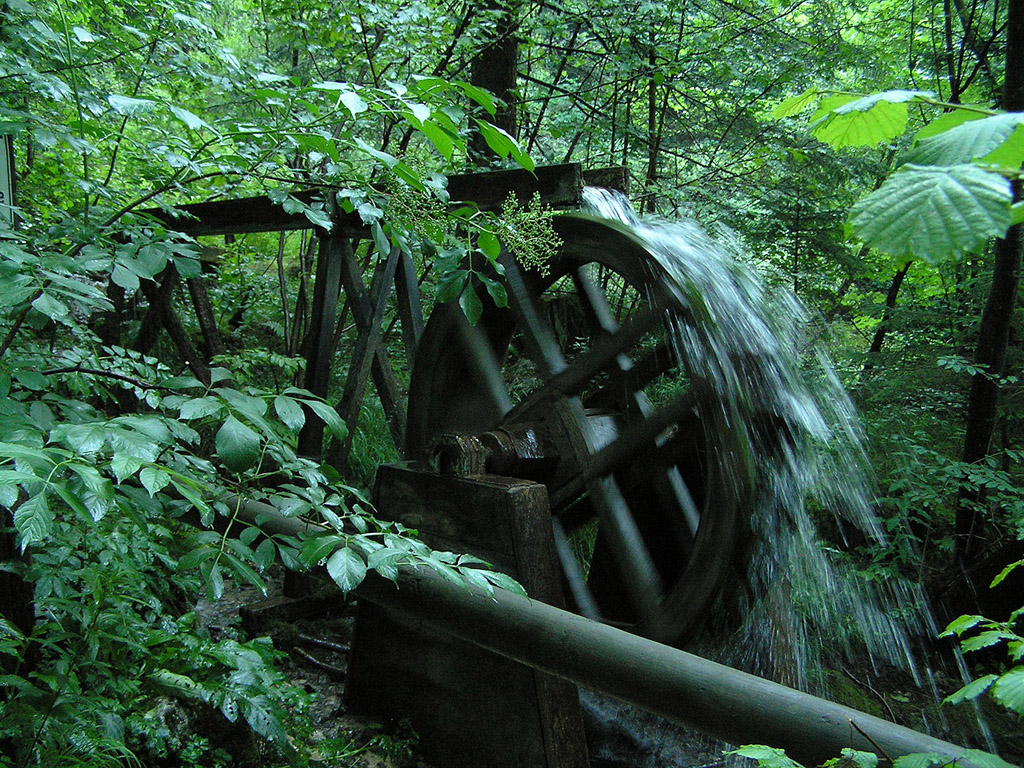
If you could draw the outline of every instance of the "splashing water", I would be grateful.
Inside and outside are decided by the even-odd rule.
[[[830,514],[842,542],[883,542],[884,534],[871,506],[872,488],[856,412],[824,350],[807,337],[808,313],[789,291],[766,290],[750,269],[737,263],[736,251],[715,240],[693,222],[652,222],[639,219],[626,199],[618,193],[588,188],[583,192],[588,213],[627,224],[655,257],[666,276],[666,286],[689,311],[692,320],[675,323],[674,350],[690,375],[711,389],[715,397],[704,399],[702,421],[715,420],[739,436],[739,444],[749,450],[756,473],[749,522],[752,538],[745,575],[746,585],[738,600],[743,624],[723,646],[720,636],[695,648],[698,653],[788,685],[822,693],[821,662],[838,647],[848,657],[858,648],[867,653],[876,675],[883,664],[907,671],[921,685],[912,650],[913,638],[935,636],[936,629],[921,588],[896,579],[874,582],[856,575],[820,543],[811,509]],[[730,464],[731,456],[719,454],[714,460]]]

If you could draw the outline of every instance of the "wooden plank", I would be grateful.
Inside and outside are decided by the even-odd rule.
[[[628,196],[629,192],[629,174],[626,166],[614,166],[605,168],[591,169],[583,171],[583,182],[586,186],[599,187],[616,190]]]
[[[484,210],[497,210],[512,192],[523,202],[528,202],[535,192],[540,193],[542,203],[556,207],[572,207],[580,205],[582,198],[583,175],[580,164],[538,166],[533,173],[518,169],[448,176],[448,191],[451,202],[474,202]],[[257,232],[310,229],[315,226],[301,213],[290,214],[266,195],[244,198],[187,204],[176,207],[176,213],[154,208],[143,211],[172,229],[194,237]],[[357,213],[347,214],[338,212],[333,215],[334,233],[352,236],[365,232],[367,228]],[[332,191],[327,189],[309,189],[292,192],[292,196],[308,204],[321,200]]]

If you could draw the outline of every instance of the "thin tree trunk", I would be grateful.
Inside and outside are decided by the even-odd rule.
[[[900,289],[912,263],[909,261],[895,273],[888,290],[882,320],[877,328],[868,351],[868,358],[864,365],[863,370],[868,371],[874,367],[874,357],[882,350],[885,338],[891,325],[892,319]]]
[[[210,360],[215,356],[223,354],[225,350],[222,337],[214,314],[207,290],[205,277],[186,278],[186,284],[196,312],[197,319],[203,338],[203,353],[206,361]]]
[[[992,286],[982,315],[975,364],[984,367],[984,371],[973,377],[969,398],[963,457],[965,463],[977,463],[988,456],[997,419],[998,385],[993,377],[1001,374],[1009,336],[1010,321],[1015,308],[1022,256],[1022,224],[1010,228],[1005,238],[995,242]],[[1004,106],[1009,111],[1024,111],[1024,0],[1011,0],[1008,10],[1006,68],[1004,91]],[[985,518],[981,511],[985,500],[985,493],[983,488],[967,488],[960,491],[955,524],[955,553],[959,562],[965,563],[978,553],[984,541]],[[1021,200],[1021,185],[1019,181],[1014,183],[1014,199]]]

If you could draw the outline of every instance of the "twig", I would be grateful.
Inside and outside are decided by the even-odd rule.
[[[331,674],[340,678],[344,678],[346,674],[345,670],[333,665],[320,661],[310,654],[297,647],[293,647],[293,650],[310,663],[319,668]]]
[[[856,677],[847,669],[843,667],[843,672],[856,684],[866,688],[877,696],[887,710],[891,720],[896,723],[897,717],[889,704],[882,694],[874,688],[867,682],[863,682]]]
[[[351,650],[349,646],[324,640],[303,634],[299,632],[298,637],[302,642],[317,646],[340,653],[347,653]]]
[[[61,368],[51,369],[40,372],[43,375],[50,375],[72,373],[79,373],[102,376],[115,379],[129,383],[142,389],[151,390],[166,390],[169,388],[158,385],[151,384],[126,375],[114,372],[82,367],[77,365]]]
[[[894,764],[894,761],[879,744],[851,719],[849,721],[852,729],[854,729],[864,737],[890,764]]]

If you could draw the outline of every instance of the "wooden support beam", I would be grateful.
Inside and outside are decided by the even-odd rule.
[[[340,469],[346,466],[354,434],[357,427],[360,408],[377,350],[381,343],[381,327],[388,301],[390,290],[401,255],[399,249],[393,247],[387,255],[379,254],[370,294],[371,313],[368,321],[361,325],[357,319],[358,334],[350,359],[349,368],[341,400],[337,408],[348,428],[348,433],[330,453],[330,462]],[[353,302],[354,313],[357,317],[360,313]],[[349,290],[346,283],[346,294]]]
[[[475,202],[481,209],[496,210],[512,192],[523,202],[528,202],[535,192],[540,194],[542,203],[556,207],[575,207],[581,203],[583,180],[581,167],[578,163],[537,167],[533,173],[522,170],[509,170],[448,176],[448,191],[451,202]],[[146,209],[145,213],[159,220],[171,229],[194,237],[272,231],[311,229],[314,225],[301,213],[290,214],[266,195],[246,198],[189,204],[176,207],[176,215],[161,209]],[[351,236],[365,232],[366,228],[358,214],[335,213],[333,217],[335,224],[333,232]],[[309,189],[292,192],[292,196],[309,205],[330,195],[331,189]]]
[[[378,337],[378,343],[368,348],[372,351],[371,372],[388,424],[391,434],[399,453],[403,452],[405,428],[405,412],[397,382],[392,371],[389,358]],[[345,290],[346,297],[359,334],[373,325],[374,304],[366,290],[359,267],[352,255],[342,262],[341,280]],[[337,449],[333,449],[329,459],[336,468],[343,471],[342,456]],[[387,291],[382,292],[386,302]]]

